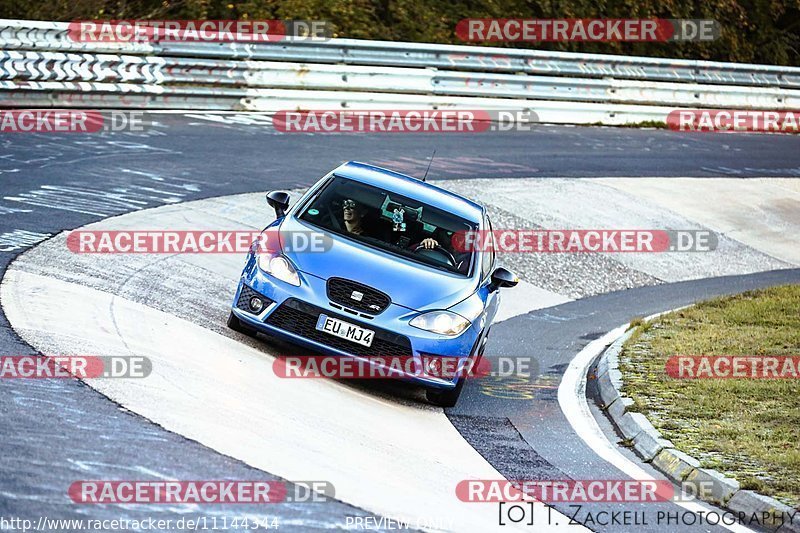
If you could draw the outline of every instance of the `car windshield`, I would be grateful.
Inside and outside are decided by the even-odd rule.
[[[454,250],[453,235],[459,232],[476,230],[475,224],[446,211],[398,194],[352,180],[336,176],[323,189],[305,208],[298,217],[302,220],[332,232],[429,266],[467,276],[472,268],[473,253]]]

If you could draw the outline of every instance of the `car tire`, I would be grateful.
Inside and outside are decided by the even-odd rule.
[[[227,323],[227,327],[235,331],[243,334],[248,336],[255,337],[257,336],[257,331],[253,329],[242,324],[241,320],[231,312],[228,318]]]
[[[457,403],[466,379],[466,377],[461,377],[455,387],[455,388],[448,390],[444,390],[426,389],[426,398],[429,403],[439,407],[454,407]]]
[[[435,389],[426,389],[426,398],[429,403],[441,407],[454,407],[457,403],[467,377],[463,376],[459,381],[454,389],[444,391]],[[475,357],[473,368],[478,368],[483,357],[489,334],[491,328],[484,337],[482,342]]]

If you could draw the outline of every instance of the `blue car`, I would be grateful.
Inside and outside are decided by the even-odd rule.
[[[499,288],[517,285],[516,275],[495,265],[495,254],[491,247],[454,246],[457,235],[484,235],[491,239],[491,223],[484,206],[413,177],[359,162],[347,162],[323,177],[289,209],[289,194],[277,190],[266,194],[278,217],[264,232],[281,236],[277,245],[252,246],[242,273],[228,321],[230,329],[253,336],[258,332],[283,339],[326,355],[353,357],[370,362],[373,355],[411,358],[423,366],[444,358],[460,358],[474,366],[480,361],[499,302]],[[466,378],[460,373],[448,376],[433,371],[408,373],[397,376],[425,386],[427,401],[440,406],[455,406]],[[296,244],[296,235],[317,237],[318,250],[310,249],[307,238],[300,239],[305,245]]]

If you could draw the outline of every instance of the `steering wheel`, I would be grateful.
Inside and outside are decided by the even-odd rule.
[[[437,252],[443,256],[446,259],[450,266],[455,267],[456,265],[456,259],[451,253],[441,246],[437,245],[433,248],[426,248],[421,244],[414,248],[413,253],[420,253],[420,251],[431,252]]]

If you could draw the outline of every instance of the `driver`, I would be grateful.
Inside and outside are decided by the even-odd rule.
[[[362,206],[351,199],[345,199],[342,204],[343,210],[343,216],[346,232],[355,235],[364,235],[364,228],[362,224],[366,211],[363,206]]]
[[[426,249],[433,249],[438,246],[443,248],[449,252],[453,252],[452,248],[448,246],[451,242],[446,232],[441,228],[437,228],[434,232],[433,237],[427,237],[412,247],[422,247]]]
[[[441,228],[437,228],[434,232],[434,237],[429,237],[424,239],[417,244],[412,245],[410,248],[415,249],[417,248],[432,249],[439,247],[451,254],[455,263],[453,266],[457,268],[459,272],[467,273],[469,266],[469,253],[464,253],[460,254],[456,253],[452,246],[452,240],[449,236],[448,232]]]

